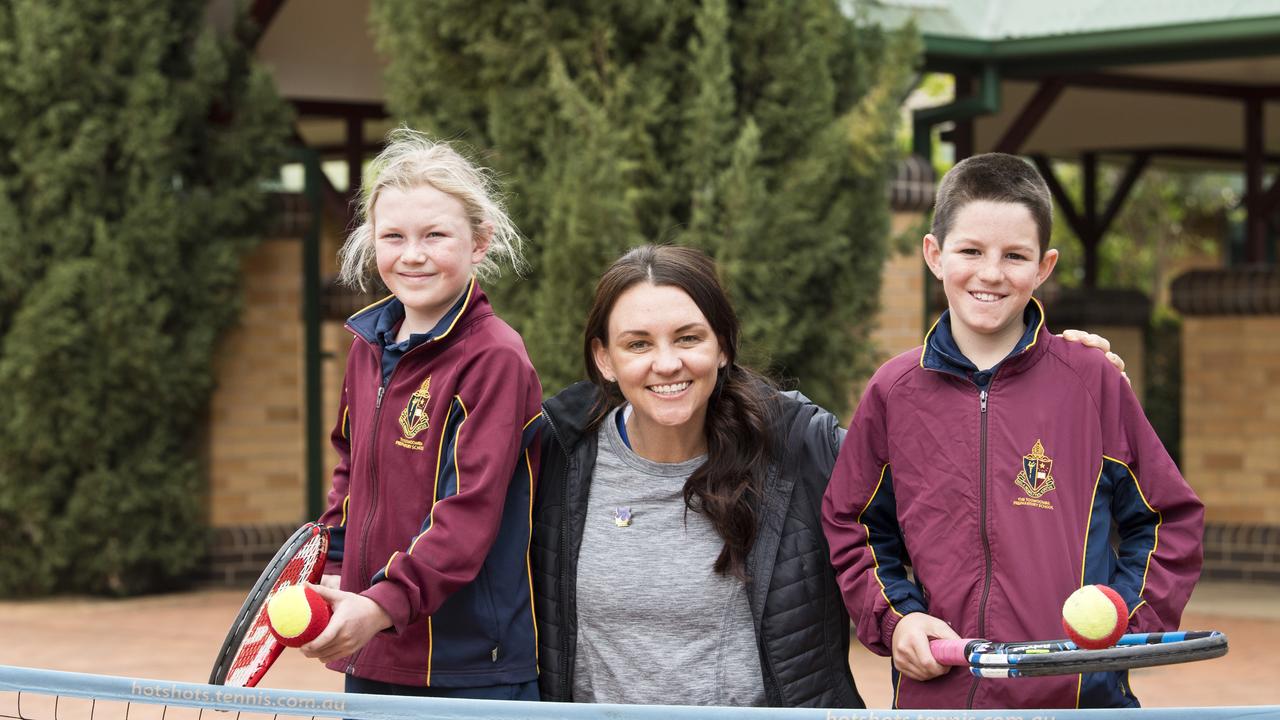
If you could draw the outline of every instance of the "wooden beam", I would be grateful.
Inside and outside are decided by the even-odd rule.
[[[1261,211],[1260,204],[1264,191],[1263,184],[1264,123],[1263,104],[1261,99],[1248,99],[1244,104],[1245,146],[1245,204],[1247,213],[1246,226],[1246,262],[1259,263],[1265,261],[1266,218]]]
[[[329,159],[346,157],[345,156],[349,149],[349,145],[345,142],[339,143],[313,144],[308,146],[322,157]],[[366,155],[379,153],[386,147],[383,141],[365,141],[361,146],[361,152]]]
[[[1274,34],[1268,33],[1245,39],[1235,39],[1158,47],[1145,43],[1123,49],[1117,48],[1098,50],[1090,48],[1064,53],[1055,38],[1028,39],[1021,41],[992,43],[984,40],[960,40],[952,38],[925,38],[924,69],[929,72],[964,72],[984,61],[997,61],[1003,66],[1002,73],[1006,78],[1032,80],[1069,73],[1090,73],[1108,71],[1121,66],[1147,66],[1163,63],[1179,63],[1275,56],[1276,48]],[[1032,52],[1017,52],[1015,46],[1019,46]]]
[[[252,39],[252,45],[256,46],[265,35],[286,0],[254,0],[249,10],[250,17],[258,29]]]
[[[1098,180],[1097,176],[1098,166],[1098,153],[1089,151],[1081,154],[1082,181],[1083,185],[1082,201],[1084,218],[1084,224],[1091,229],[1096,229],[1098,217],[1097,210]]]
[[[1065,75],[1058,78],[1070,86],[1163,94],[1216,97],[1234,99],[1265,98],[1280,98],[1280,84],[1255,84],[1214,81],[1188,80],[1140,75],[1112,73],[1091,73],[1087,74]]]
[[[1084,251],[1084,287],[1096,289],[1098,277],[1098,249],[1102,234],[1099,229],[1097,208],[1098,190],[1098,155],[1094,152],[1085,152],[1081,157],[1082,194],[1083,216],[1081,224],[1084,230],[1080,238]]]
[[[346,140],[345,159],[347,163],[348,195],[353,199],[358,198],[362,181],[364,133],[363,134],[364,118],[348,116],[346,120]]]
[[[384,104],[377,102],[341,101],[292,98],[289,101],[300,116],[314,116],[343,118],[356,117],[377,119],[384,118],[389,116]]]
[[[1263,216],[1268,218],[1273,215],[1280,206],[1280,173],[1273,180],[1271,186],[1258,200],[1258,207]]]
[[[1080,216],[1076,211],[1071,199],[1057,178],[1052,168],[1051,162],[1047,156],[1037,154],[1030,157],[1039,170],[1068,224],[1077,235],[1083,238],[1086,233]]]
[[[972,119],[957,121],[952,131],[951,136],[954,148],[955,161],[958,162],[973,155],[975,146],[975,134],[974,123]],[[957,97],[968,97],[973,95],[975,83],[973,75],[957,75],[955,79],[955,93]]]
[[[1051,78],[1041,82],[1036,92],[1030,99],[993,148],[993,151],[1014,154],[1018,154],[1026,140],[1041,122],[1063,90],[1064,84],[1058,78]]]
[[[1145,154],[1155,157],[1167,157],[1227,163],[1238,165],[1244,161],[1245,155],[1244,151],[1239,151],[1200,146],[1151,146],[1143,147],[1107,148],[1098,151],[1105,154],[1131,155],[1138,154]],[[1280,153],[1270,153],[1263,156],[1266,163],[1273,164],[1280,164]]]
[[[1105,234],[1115,219],[1135,184],[1150,161],[1150,155],[1145,153],[1137,153],[1131,159],[1113,193],[1105,210],[1098,221],[1098,229],[1100,234]]]
[[[320,172],[323,213],[345,231],[349,226],[352,216],[352,207],[348,198],[334,188],[326,173]],[[309,147],[299,133],[296,126],[292,130],[292,142],[301,147]]]

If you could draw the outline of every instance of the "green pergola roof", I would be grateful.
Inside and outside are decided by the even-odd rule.
[[[1163,0],[1053,0],[1047,3],[1036,0],[865,0],[870,18],[894,27],[912,18],[922,33],[931,66],[940,68],[952,63],[1019,60],[1051,61],[1057,70],[1073,56],[1085,66],[1141,62],[1186,60],[1273,53],[1280,30],[1280,0]],[[1023,70],[1030,73],[1048,68],[1029,66]]]
[[[896,28],[912,20],[924,38],[924,68],[957,76],[957,99],[913,112],[915,150],[928,157],[934,129],[942,124],[960,154],[997,150],[1032,156],[1054,188],[1051,158],[1080,160],[1090,206],[1066,214],[1086,245],[1086,274],[1094,275],[1090,255],[1133,184],[1149,163],[1209,163],[1239,167],[1244,171],[1249,261],[1260,262],[1266,257],[1266,219],[1280,210],[1280,180],[1270,171],[1279,164],[1280,106],[1280,0],[854,0],[872,21]],[[1123,179],[1104,211],[1096,200],[1096,168],[1102,155],[1125,167]],[[1054,190],[1065,211],[1072,209],[1066,191]]]
[[[1280,3],[1276,0],[1226,0],[1193,2],[1173,0],[1056,0],[1049,2],[1034,0],[870,0],[869,5],[885,20],[915,17],[920,28],[926,35],[990,41],[1115,33],[1121,31],[1140,31],[1208,23],[1224,23],[1280,16]]]
[[[955,103],[915,110],[917,146],[926,127],[947,122],[969,122],[976,153],[997,148],[1062,158],[1093,152],[1127,155],[1146,152],[1160,161],[1230,162],[1247,154],[1247,146],[1274,162],[1280,125],[1280,0],[849,0],[858,3],[869,19],[892,27],[913,21],[923,36],[925,69],[952,73],[972,84]]]

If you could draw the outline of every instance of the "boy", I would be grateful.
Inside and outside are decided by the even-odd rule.
[[[1048,248],[1052,205],[1046,185],[1033,168],[1013,155],[989,154],[966,159],[949,172],[939,185],[931,233],[923,241],[924,260],[943,285],[949,306],[926,336],[924,347],[889,360],[872,378],[862,398],[824,498],[823,522],[841,590],[862,642],[873,651],[894,658],[895,707],[1137,707],[1125,672],[1014,680],[980,679],[935,663],[928,649],[929,638],[980,637],[1003,642],[1061,637],[1061,602],[1079,586],[1097,583],[1113,586],[1129,605],[1128,632],[1174,630],[1200,570],[1203,508],[1152,430],[1127,382],[1102,355],[1049,334],[1033,292],[1052,272],[1059,253]],[[1119,544],[1110,544],[1114,524]]]

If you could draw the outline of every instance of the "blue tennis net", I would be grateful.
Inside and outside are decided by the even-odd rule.
[[[0,717],[30,720],[159,720],[234,718],[352,718],[358,720],[726,720],[1038,720],[1073,720],[1132,717],[1136,720],[1208,720],[1280,718],[1280,705],[1191,708],[1150,708],[1135,710],[1023,710],[963,711],[732,708],[718,707],[598,705],[396,697],[256,688],[234,688],[202,684],[33,669],[0,665]]]

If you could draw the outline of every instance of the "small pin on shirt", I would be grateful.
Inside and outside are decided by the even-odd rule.
[[[621,527],[627,527],[631,525],[632,521],[631,507],[615,507],[613,511],[613,519],[616,526]]]

